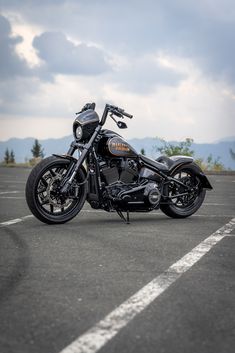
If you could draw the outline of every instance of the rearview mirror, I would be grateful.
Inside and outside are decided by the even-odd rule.
[[[120,129],[124,129],[128,127],[127,126],[125,122],[119,121],[118,120],[117,125]]]

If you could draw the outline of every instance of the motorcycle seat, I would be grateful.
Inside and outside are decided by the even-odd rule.
[[[177,155],[178,156],[173,156],[169,157],[165,156],[161,156],[156,159],[156,161],[167,166],[169,170],[171,170],[180,164],[182,164],[191,163],[193,160],[193,158],[189,156],[185,156]]]
[[[157,168],[162,171],[165,172],[169,170],[168,164],[167,166],[165,163],[162,163],[147,157],[141,154],[139,156],[142,161],[147,165],[151,166],[155,168]]]

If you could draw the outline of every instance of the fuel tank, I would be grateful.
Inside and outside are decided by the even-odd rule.
[[[98,152],[104,155],[111,157],[121,157],[132,158],[136,158],[138,157],[138,153],[119,135],[109,130],[105,130],[102,132],[102,136],[99,142],[98,148]]]

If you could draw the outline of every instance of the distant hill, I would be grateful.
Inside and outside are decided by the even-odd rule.
[[[16,138],[12,138],[6,141],[0,141],[0,160],[3,160],[6,148],[10,150],[13,149],[15,156],[16,162],[23,162],[27,159],[28,161],[32,156],[31,150],[35,140],[35,139],[30,137],[22,139]],[[38,141],[41,143],[45,155],[48,156],[54,153],[63,153],[67,151],[70,144],[72,140],[72,136],[66,136],[66,137],[55,139],[47,139]]]
[[[198,158],[200,157],[206,159],[211,153],[214,158],[220,157],[222,162],[226,168],[229,168],[235,170],[235,162],[228,151],[232,148],[235,152],[235,137],[229,137],[231,138],[226,138],[215,143],[207,143],[201,144],[193,143],[192,148],[195,152],[195,157]],[[7,141],[0,141],[0,160],[3,160],[6,148],[10,150],[13,149],[15,156],[17,162],[24,162],[26,158],[28,159],[32,158],[31,151],[34,142],[34,138],[26,138],[24,139],[12,138]],[[140,153],[141,148],[144,148],[146,155],[152,158],[155,158],[160,154],[156,151],[156,147],[160,147],[161,143],[159,139],[147,137],[145,138],[134,138],[127,141]],[[72,136],[66,136],[66,137],[55,139],[40,140],[46,156],[50,155],[53,153],[63,153],[67,151],[72,140]]]
[[[225,139],[216,143],[205,143],[201,144],[195,143],[192,144],[192,148],[195,152],[195,158],[201,158],[206,159],[211,153],[214,158],[220,157],[220,160],[226,168],[229,168],[235,170],[235,162],[232,158],[229,151],[231,149],[235,152],[235,136],[233,140],[229,140]],[[155,158],[160,155],[156,150],[156,147],[160,147],[162,145],[159,139],[155,138],[148,138],[140,139],[136,138],[128,141],[138,152],[143,148],[145,149],[146,155],[152,158]],[[172,143],[178,143],[175,141],[170,141]]]
[[[215,142],[215,143],[220,142],[232,142],[230,141],[234,142],[235,140],[235,136],[231,136],[227,137],[220,139],[216,141]]]

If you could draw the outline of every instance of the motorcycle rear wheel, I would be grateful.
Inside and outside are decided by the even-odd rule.
[[[76,216],[83,207],[86,197],[86,185],[77,185],[85,180],[85,175],[82,169],[79,170],[75,181],[74,181],[70,195],[63,199],[59,193],[59,185],[65,174],[69,165],[70,161],[52,156],[42,160],[42,161],[33,168],[28,178],[25,191],[27,204],[33,215],[41,221],[48,224],[61,224],[69,221]]]
[[[176,191],[168,185],[165,192],[169,196],[176,196],[169,203],[165,204],[164,203],[160,205],[160,209],[168,216],[172,218],[185,218],[190,216],[196,212],[201,206],[205,198],[206,190],[202,186],[199,178],[195,173],[194,169],[188,165],[177,169],[175,173],[171,176],[178,179],[187,185],[198,189],[190,195],[184,197],[186,198],[180,197],[177,198],[177,193],[183,193],[184,191],[182,186],[182,190],[178,190]]]

